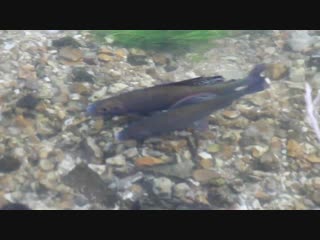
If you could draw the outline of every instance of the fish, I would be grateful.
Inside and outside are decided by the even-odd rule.
[[[225,80],[222,76],[218,75],[217,76],[205,77],[199,77],[176,82],[166,83],[147,88],[134,90],[129,92],[123,93],[119,95],[105,99],[96,101],[93,103],[88,105],[86,109],[86,116],[106,116],[110,117],[131,114],[146,115],[150,112],[152,112],[165,109],[178,99],[182,92],[185,88],[206,86],[224,82]],[[166,99],[166,96],[170,95],[174,95],[174,89],[178,89],[181,91],[178,91],[180,95],[177,97],[173,97],[173,100]],[[189,93],[186,93],[181,95],[184,96]]]
[[[265,64],[256,65],[247,78],[236,80],[223,81],[225,80],[222,76],[202,77],[172,83],[164,84],[142,89],[138,89],[105,99],[96,101],[88,106],[86,110],[86,116],[102,116],[109,117],[134,114],[141,115],[147,115],[154,112],[167,110],[178,101],[186,97],[201,93],[205,93],[210,92],[219,95],[223,95],[235,92],[242,88],[245,88],[250,77],[258,75],[265,70]]]
[[[168,110],[163,112],[158,112],[150,117],[146,117],[139,121],[133,123],[116,135],[116,139],[119,141],[134,139],[142,141],[149,137],[158,136],[177,130],[182,130],[191,127],[206,129],[208,128],[208,122],[207,117],[213,112],[229,106],[236,100],[246,95],[262,91],[268,88],[270,83],[268,78],[266,78],[260,75],[261,65],[259,69],[255,69],[250,73],[246,79],[247,83],[245,87],[234,91],[228,94],[220,95],[209,92],[207,93],[200,93],[194,96],[189,96],[180,100]]]

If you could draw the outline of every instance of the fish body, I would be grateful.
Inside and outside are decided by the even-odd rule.
[[[185,101],[180,101],[179,106],[172,108],[165,112],[160,112],[150,117],[145,118],[128,126],[128,127],[118,134],[117,139],[121,141],[122,140],[132,139],[143,140],[149,137],[161,135],[172,131],[185,129],[204,119],[214,111],[224,108],[232,104],[234,100],[238,99],[243,96],[249,94],[261,91],[267,88],[268,84],[264,77],[257,75],[249,75],[248,79],[248,83],[246,87],[237,91],[236,90],[229,94],[219,95],[211,93],[203,94],[203,93],[199,95],[203,99],[198,103],[199,96],[195,97],[196,102],[192,105],[192,97],[187,97]],[[188,103],[184,104],[186,100]]]
[[[139,114],[144,115],[152,112],[166,110],[178,101],[186,97],[201,93],[211,93],[219,95],[224,95],[236,92],[241,88],[245,88],[249,81],[251,75],[257,76],[265,69],[265,65],[261,64],[256,66],[247,78],[239,80],[223,81],[223,78],[219,76],[211,77],[202,77],[174,83],[159,85],[148,88],[131,91],[106,99],[97,101],[87,107],[87,114],[95,116],[103,115],[106,116],[112,116],[130,114]]]
[[[195,87],[194,91],[201,91],[202,86],[214,85],[223,82],[224,78],[221,76],[213,76],[211,77],[200,77],[177,82],[162,84],[142,89],[138,89],[105,99],[96,101],[88,106],[86,110],[87,115],[98,116],[104,115],[105,116],[111,116],[131,114],[141,114],[143,115],[152,112],[166,109],[176,101],[192,93],[191,88]]]

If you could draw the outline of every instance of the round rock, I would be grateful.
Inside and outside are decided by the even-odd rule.
[[[155,194],[162,198],[171,198],[172,190],[172,188],[174,184],[170,179],[164,177],[160,177],[153,180],[153,187],[152,189]]]

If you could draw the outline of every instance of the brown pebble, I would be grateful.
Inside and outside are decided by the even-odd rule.
[[[290,139],[287,144],[287,150],[288,156],[295,158],[302,158],[304,153],[303,154],[303,149],[301,145],[299,143],[292,139]]]
[[[152,166],[166,163],[167,162],[161,159],[148,156],[144,157],[142,157],[135,160],[135,164],[140,167],[148,166]]]
[[[286,75],[288,72],[288,67],[280,63],[275,63],[277,64],[272,64],[268,65],[266,72],[266,76],[272,79],[273,80],[279,80],[286,76]]]
[[[107,54],[102,53],[98,55],[98,59],[105,62],[109,62],[113,60],[114,58],[114,57]]]
[[[205,169],[209,169],[213,167],[213,161],[210,159],[204,159],[200,160],[200,165]]]
[[[83,56],[83,55],[80,49],[68,47],[63,47],[65,48],[60,49],[59,54],[60,57],[68,61],[77,62],[81,60]]]
[[[307,160],[312,163],[320,163],[320,157],[319,157],[314,154],[310,155],[309,154],[306,158],[306,160]]]

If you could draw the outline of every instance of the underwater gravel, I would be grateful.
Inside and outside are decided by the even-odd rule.
[[[0,38],[0,208],[12,203],[23,204],[33,209],[197,209],[319,209],[320,205],[320,160],[319,144],[305,119],[304,92],[304,83],[309,82],[314,88],[319,89],[318,55],[320,43],[318,31],[268,31],[260,33],[249,32],[236,37],[217,40],[205,53],[190,52],[183,56],[176,56],[172,53],[151,53],[135,49],[127,49],[105,44],[97,44],[86,31],[2,31]],[[111,120],[85,117],[84,112],[88,103],[134,89],[172,81],[177,81],[198,76],[221,75],[228,79],[245,77],[254,65],[262,62],[273,64],[267,72],[272,81],[271,88],[263,92],[242,98],[229,107],[211,115],[209,132],[194,135],[187,131],[173,133],[163,137],[149,139],[141,146],[134,141],[116,142],[115,135],[128,123],[125,117],[116,117]]]

